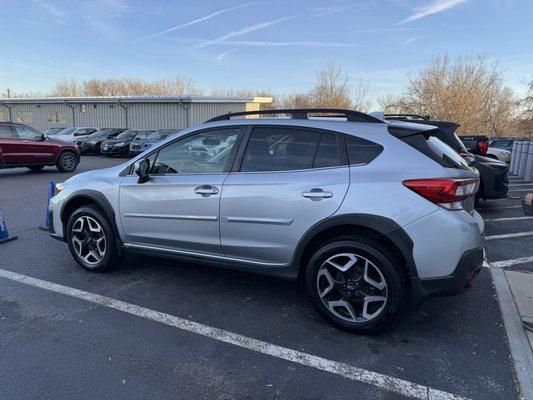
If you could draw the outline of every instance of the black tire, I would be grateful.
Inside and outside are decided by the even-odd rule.
[[[479,206],[480,205],[480,201],[483,199],[484,189],[483,181],[481,179],[480,181],[480,185],[478,190],[475,195],[475,207]]]
[[[44,167],[44,165],[33,165],[26,167],[32,171],[38,171],[43,169]]]
[[[385,245],[376,240],[357,235],[337,237],[325,243],[314,253],[309,262],[305,275],[305,282],[307,290],[311,296],[319,312],[331,323],[335,326],[354,333],[369,334],[375,333],[385,328],[395,321],[404,309],[407,299],[408,292],[405,273],[401,264]],[[355,254],[360,259],[367,258],[379,272],[386,284],[385,292],[386,302],[375,311],[376,316],[371,319],[358,321],[348,321],[329,310],[322,300],[319,291],[318,273],[327,260],[336,255],[345,253]],[[333,289],[331,293],[334,297],[335,293]],[[366,284],[366,280],[361,283]]]
[[[109,270],[118,265],[122,261],[123,257],[119,253],[116,243],[114,232],[106,216],[98,206],[94,205],[88,205],[76,209],[70,216],[68,220],[65,233],[70,252],[78,264],[82,267],[87,270],[96,272]],[[100,261],[94,262],[90,258],[87,262],[79,255],[75,248],[74,239],[74,234],[73,230],[74,226],[80,218],[89,218],[97,222],[102,231],[105,236],[105,251]]]
[[[61,172],[67,173],[72,172],[76,169],[78,164],[79,164],[79,160],[75,153],[71,151],[64,151],[60,153],[60,154],[56,162],[56,168]]]

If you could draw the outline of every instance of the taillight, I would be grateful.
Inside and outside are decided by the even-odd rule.
[[[478,181],[477,179],[415,179],[402,181],[405,186],[428,200],[443,207],[454,210],[458,209],[462,209],[461,201],[474,195]]]
[[[488,142],[484,141],[479,141],[477,145],[481,156],[486,156],[488,150],[489,144],[488,146]]]

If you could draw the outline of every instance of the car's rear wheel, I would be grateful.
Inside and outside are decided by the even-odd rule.
[[[406,302],[407,292],[406,280],[400,263],[388,249],[379,241],[360,236],[348,236],[334,239],[321,246],[312,256],[306,271],[306,286],[320,313],[337,327],[356,333],[374,333],[383,329],[393,322],[401,312]]]
[[[84,268],[91,271],[105,271],[119,264],[122,259],[116,246],[115,236],[112,227],[103,212],[97,206],[89,205],[77,209],[71,215],[67,224],[66,235],[68,244],[72,255],[78,264]]]
[[[57,169],[61,172],[73,172],[76,168],[79,162],[77,156],[73,152],[67,151],[63,151],[59,156],[56,162]]]
[[[32,171],[38,171],[44,168],[44,165],[33,165],[26,167]]]

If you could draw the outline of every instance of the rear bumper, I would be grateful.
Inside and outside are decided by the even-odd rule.
[[[435,278],[421,279],[417,277],[411,277],[411,283],[414,297],[418,302],[426,298],[431,297],[453,296],[462,293],[471,287],[473,281],[481,269],[484,255],[483,248],[479,247],[464,252],[453,272],[447,276]]]
[[[128,154],[129,150],[128,146],[123,146],[121,147],[101,148],[101,154]]]

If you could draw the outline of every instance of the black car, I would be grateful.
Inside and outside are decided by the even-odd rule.
[[[443,142],[447,144],[462,156],[468,163],[479,171],[480,177],[480,187],[476,195],[476,201],[482,200],[505,198],[508,194],[508,177],[509,167],[506,163],[477,154],[470,152],[455,132],[460,125],[452,122],[438,121],[432,120],[427,117],[412,115],[405,117],[401,114],[389,115],[385,114],[385,119],[390,120],[402,120],[410,122],[431,125],[438,127],[432,134]],[[469,137],[474,141],[474,137]]]
[[[162,129],[156,131],[149,135],[146,139],[142,140],[137,140],[133,141],[130,145],[129,154],[133,156],[139,154],[143,152],[154,144],[167,138],[171,134],[176,132],[179,130],[171,129]]]
[[[138,140],[146,139],[149,134],[153,133],[153,131],[140,130],[136,129],[127,129],[112,139],[102,142],[100,149],[101,154],[105,155],[110,157],[114,155],[118,155],[127,156],[129,153],[129,147],[132,141],[136,140],[138,137]]]
[[[81,139],[76,140],[75,143],[79,150],[81,154],[100,154],[101,144],[105,141],[113,138],[124,131],[126,129],[112,128],[104,128],[92,133],[88,136]]]

